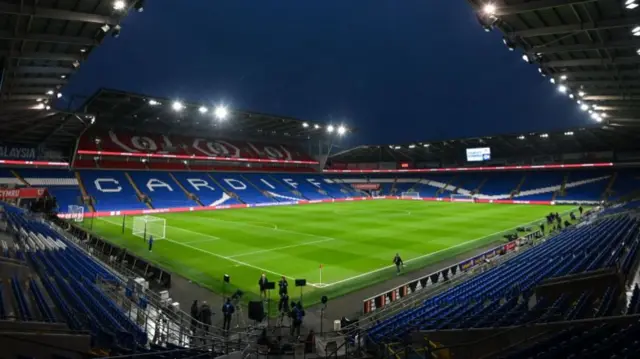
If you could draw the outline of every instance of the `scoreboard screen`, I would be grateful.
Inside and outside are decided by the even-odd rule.
[[[469,162],[478,162],[487,161],[491,160],[491,151],[489,147],[483,147],[481,148],[470,148],[466,149],[466,154],[468,163]]]

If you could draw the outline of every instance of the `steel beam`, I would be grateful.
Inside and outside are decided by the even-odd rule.
[[[596,2],[600,0],[539,0],[541,1],[530,2],[514,5],[501,6],[499,1],[496,4],[496,10],[493,15],[497,16],[514,15],[528,12],[544,10],[562,6],[575,5]],[[475,3],[470,4],[477,11],[482,12],[484,7]]]
[[[17,77],[12,79],[13,84],[42,85],[53,85],[51,86],[59,85],[63,85],[67,83],[67,79],[55,78],[39,78],[35,77],[23,78]]]
[[[563,45],[544,47],[545,46],[531,48],[528,52],[542,54],[542,55],[546,54],[570,52],[595,51],[600,50],[624,48],[640,48],[640,39],[634,39],[630,40],[614,41],[602,43]]]
[[[46,99],[47,97],[46,95],[28,94],[20,94],[18,95],[4,95],[3,98],[7,101],[33,100],[34,101],[38,99]],[[34,102],[34,106],[38,103]]]
[[[592,30],[600,30],[611,29],[635,26],[640,23],[640,17],[629,17],[627,18],[620,18],[607,20],[603,20],[598,22],[584,22],[565,25],[553,26],[513,31],[508,33],[508,36],[512,38],[519,37],[529,37],[544,36],[560,34],[574,33]]]
[[[47,92],[54,89],[51,87],[11,87],[13,88],[8,88],[4,90],[5,93],[20,94],[40,94],[40,97],[45,98],[47,97],[46,92]]]
[[[608,71],[570,71],[559,73],[552,74],[555,77],[561,76],[562,74],[566,74],[570,80],[571,79],[586,77],[593,78],[604,77],[608,78],[615,77],[640,77],[640,71],[636,70],[612,70]]]
[[[71,67],[43,66],[21,66],[17,67],[14,67],[10,70],[14,73],[21,74],[27,74],[31,73],[36,74],[53,74],[64,75],[72,73],[74,71]]]
[[[80,61],[84,60],[84,56],[81,54],[68,54],[60,53],[38,52],[25,52],[25,53],[13,51],[14,52],[6,51],[0,51],[0,57],[6,57],[19,59],[42,60],[65,61],[73,62],[74,61]]]
[[[640,101],[640,92],[632,94],[620,95],[588,95],[583,97],[583,100],[588,101]]]
[[[631,79],[627,80],[621,79],[623,80],[613,80],[589,81],[567,80],[566,82],[570,87],[579,86],[595,87],[600,86],[605,86],[622,88],[626,88],[634,86],[640,86],[640,80],[636,79]]]
[[[21,5],[4,2],[0,2],[0,13],[13,15],[30,16],[42,18],[62,20],[84,22],[100,24],[105,24],[114,25],[118,23],[119,19],[115,17],[111,17],[94,14],[85,13],[65,10],[47,8],[24,4]]]
[[[632,56],[630,57],[622,57],[610,59],[611,58],[588,59],[566,60],[561,60],[542,62],[541,65],[547,67],[565,67],[588,66],[594,66],[617,65],[636,64],[640,63],[640,56]]]
[[[90,47],[91,46],[98,46],[99,42],[95,40],[86,38],[78,37],[66,36],[43,34],[29,34],[15,35],[8,31],[0,31],[0,39],[8,40],[13,41],[28,41],[35,42],[58,43],[67,44]]]

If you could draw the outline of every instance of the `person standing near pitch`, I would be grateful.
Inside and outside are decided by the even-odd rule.
[[[149,252],[152,252],[153,240],[154,242],[153,237],[151,234],[149,237],[148,244],[148,248]]]
[[[401,267],[403,268],[404,265],[402,260],[398,253],[396,253],[395,258],[394,256],[393,262],[396,266],[397,271],[397,275],[399,275],[401,271]]]

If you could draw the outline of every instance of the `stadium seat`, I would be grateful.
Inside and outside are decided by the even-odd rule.
[[[88,194],[95,199],[95,208],[99,211],[111,211],[133,209],[146,209],[148,208],[144,203],[140,201],[134,189],[125,176],[124,172],[118,171],[81,171],[81,177]]]

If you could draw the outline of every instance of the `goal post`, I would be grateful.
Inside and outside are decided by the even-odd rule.
[[[83,222],[84,218],[84,208],[83,206],[75,205],[69,205],[68,208],[68,217],[69,219],[74,221],[75,222]]]
[[[132,234],[135,236],[145,239],[145,240],[151,236],[156,240],[166,238],[166,219],[158,217],[150,216],[144,215],[146,216],[140,216],[134,217],[133,224]]]
[[[419,199],[420,197],[420,193],[418,192],[413,191],[409,191],[407,192],[401,192],[401,198],[408,198]]]
[[[454,193],[456,194],[451,194],[450,197],[451,202],[475,202],[475,198],[473,195],[469,195]]]

